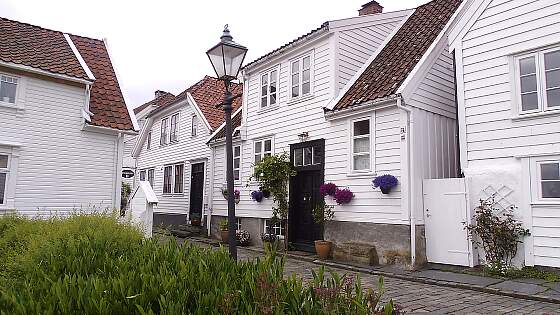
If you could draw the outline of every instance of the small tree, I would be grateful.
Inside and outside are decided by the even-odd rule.
[[[481,200],[481,204],[475,209],[475,213],[473,217],[474,222],[471,226],[465,223],[465,227],[468,232],[470,238],[477,247],[483,246],[487,267],[493,271],[502,274],[511,266],[511,262],[513,258],[517,254],[518,244],[522,242],[521,238],[530,234],[528,229],[523,228],[522,224],[515,219],[513,215],[513,206],[500,213],[495,207],[495,201],[493,199],[486,201]]]
[[[296,175],[296,172],[292,166],[288,153],[284,152],[282,154],[267,156],[257,163],[254,168],[254,174],[250,177],[260,183],[262,191],[263,190],[269,191],[273,198],[274,204],[272,208],[273,214],[273,219],[278,219],[282,220],[281,224],[285,224],[288,216],[289,205],[288,202],[288,184],[291,177]],[[288,235],[288,226],[285,225],[286,236],[285,239],[286,247],[287,249]]]

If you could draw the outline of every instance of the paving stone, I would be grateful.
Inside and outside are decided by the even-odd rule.
[[[461,283],[473,285],[484,286],[484,287],[501,282],[503,280],[497,279],[472,275],[441,271],[437,270],[427,270],[423,271],[420,271],[413,274],[414,276],[419,277],[435,280],[445,281],[457,283]]]
[[[543,292],[547,290],[547,288],[539,285],[508,280],[489,286],[490,288],[494,288],[502,290],[509,291],[531,295],[535,295]]]

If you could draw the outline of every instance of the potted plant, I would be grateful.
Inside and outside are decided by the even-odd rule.
[[[264,195],[262,191],[254,191],[252,192],[251,193],[251,197],[254,201],[259,202],[261,202],[263,199]]]
[[[334,196],[337,189],[337,188],[336,184],[332,183],[327,183],[320,186],[320,192],[323,197],[326,196]]]
[[[191,220],[191,225],[194,226],[200,226],[201,224],[201,214],[197,213],[193,213],[190,218]]]
[[[336,204],[342,205],[350,203],[354,197],[354,196],[353,192],[348,189],[349,188],[341,189],[337,188],[334,195],[334,200],[338,203]]]
[[[237,189],[235,189],[234,192],[234,196],[235,202],[236,204],[240,202],[240,191]],[[222,195],[227,201],[229,194],[228,189],[224,187],[221,190]]]
[[[224,243],[227,243],[229,238],[228,224],[228,220],[223,220],[225,221],[221,221],[219,225],[221,233],[221,238]]]
[[[248,231],[244,230],[237,230],[236,233],[236,237],[238,245],[243,246],[249,246],[250,244],[250,234]]]
[[[398,184],[398,179],[394,176],[389,174],[385,174],[387,175],[377,176],[373,181],[373,185],[374,189],[379,187],[383,194],[389,194],[392,188],[396,187]]]
[[[334,214],[334,210],[333,212],[334,207],[327,205],[323,199],[313,210],[313,218],[316,223],[322,225],[326,223],[324,222],[332,221]],[[319,258],[324,260],[328,258],[330,254],[332,247],[332,241],[322,240],[315,240],[315,247],[317,254]]]

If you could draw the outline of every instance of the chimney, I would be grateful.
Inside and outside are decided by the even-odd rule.
[[[361,9],[359,9],[359,16],[381,13],[383,12],[383,8],[378,2],[374,0],[367,3],[363,5]]]
[[[157,90],[156,92],[155,90],[155,99],[159,98],[161,96],[165,95],[167,92],[161,90]]]

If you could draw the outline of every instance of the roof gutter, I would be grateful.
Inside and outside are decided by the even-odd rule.
[[[59,74],[33,67],[9,62],[0,61],[0,66],[2,66],[13,69],[27,72],[45,76],[57,79],[83,84],[89,85],[93,84],[93,81],[65,75]]]
[[[324,115],[326,120],[333,120],[342,119],[354,115],[363,111],[372,109],[377,110],[389,107],[394,105],[395,101],[399,100],[401,95],[392,95],[387,97],[373,100],[356,105],[351,106],[347,108],[339,110],[330,110],[323,108],[327,110]]]

